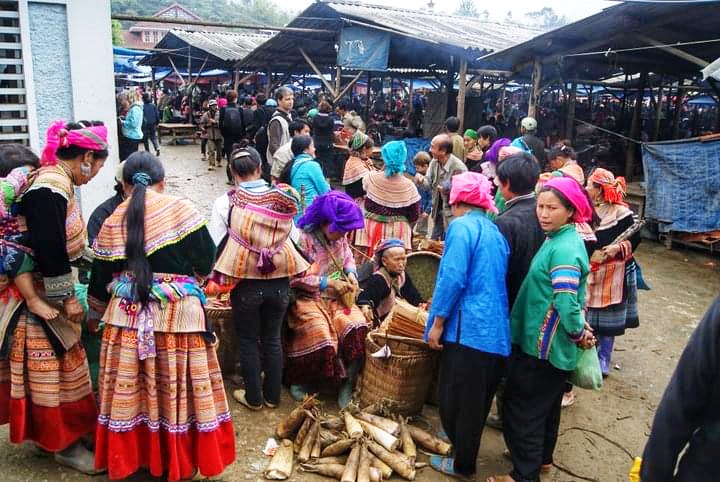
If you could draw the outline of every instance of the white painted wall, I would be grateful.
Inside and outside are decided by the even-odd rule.
[[[87,185],[81,189],[82,209],[86,222],[94,209],[102,202],[113,195],[114,175],[119,160],[118,153],[113,64],[110,0],[67,0],[68,28],[73,96],[73,107],[75,120],[102,120],[108,128],[108,138],[110,146],[110,155],[100,173]]]

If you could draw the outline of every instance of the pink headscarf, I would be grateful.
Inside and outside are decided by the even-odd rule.
[[[508,157],[517,153],[526,152],[521,149],[517,147],[513,146],[504,146],[499,149],[498,158],[499,163],[503,161]]]
[[[450,205],[455,204],[460,202],[482,208],[493,213],[497,214],[498,210],[491,195],[492,189],[492,185],[486,176],[479,173],[467,171],[452,177],[451,189],[449,199]]]
[[[553,188],[559,192],[571,203],[575,210],[573,221],[577,223],[586,223],[592,220],[592,208],[590,204],[586,193],[584,189],[577,181],[570,177],[553,177],[545,183],[544,188]]]
[[[103,125],[88,127],[80,129],[71,130],[65,129],[65,121],[57,120],[48,128],[46,142],[40,161],[41,166],[57,165],[57,150],[62,147],[66,147],[73,145],[78,147],[98,151],[108,149],[107,138],[107,128]]]

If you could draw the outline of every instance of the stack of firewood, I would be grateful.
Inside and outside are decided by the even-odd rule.
[[[266,479],[285,480],[292,475],[295,458],[299,464],[300,470],[333,478],[342,482],[378,482],[388,479],[394,473],[407,480],[414,480],[417,470],[428,465],[416,462],[417,447],[436,454],[449,455],[451,448],[449,444],[429,433],[408,423],[401,416],[394,419],[377,415],[378,409],[373,406],[360,410],[356,408],[343,410],[340,417],[322,415],[318,403],[314,397],[309,397],[276,427],[276,435],[281,440],[280,445],[264,473]]]
[[[428,317],[428,312],[420,308],[416,307],[401,299],[397,299],[391,315],[387,319],[385,326],[386,333],[390,335],[400,336],[419,339],[423,338]]]

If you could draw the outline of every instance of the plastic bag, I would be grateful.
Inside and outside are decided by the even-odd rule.
[[[603,383],[602,373],[596,347],[594,345],[591,349],[581,349],[578,358],[576,368],[570,376],[569,382],[575,386],[585,389],[601,390]]]

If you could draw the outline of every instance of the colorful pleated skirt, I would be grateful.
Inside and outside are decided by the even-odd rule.
[[[178,480],[192,477],[196,470],[205,477],[219,476],[235,459],[234,432],[219,364],[214,348],[201,333],[172,333],[154,332],[156,356],[139,360],[137,330],[109,325],[105,326],[100,357],[99,392],[100,412],[97,420],[95,465],[98,469],[107,468],[109,479],[124,479],[141,468],[147,468],[152,475],[170,480]]]

